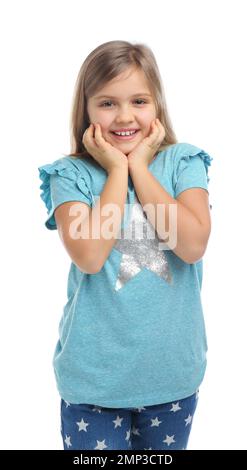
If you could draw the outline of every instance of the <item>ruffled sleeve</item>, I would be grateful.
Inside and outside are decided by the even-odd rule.
[[[210,166],[213,159],[209,154],[202,149],[192,145],[188,144],[180,144],[180,147],[177,151],[174,156],[174,160],[173,183],[175,198],[183,191],[187,189],[197,187],[205,189],[208,191],[208,184],[210,180],[208,173],[209,166]]]
[[[54,213],[55,209],[61,204],[68,201],[77,201],[84,202],[92,208],[93,202],[93,195],[90,186],[90,179],[87,174],[86,170],[83,172],[65,158],[57,159],[55,162],[38,167],[39,177],[42,182],[40,189],[42,190],[40,196],[46,207],[48,215],[45,225],[48,229],[53,230],[57,229]]]

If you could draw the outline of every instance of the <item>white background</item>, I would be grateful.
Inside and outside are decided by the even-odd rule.
[[[67,277],[70,261],[59,239],[57,231],[48,231],[43,224],[47,216],[45,206],[40,198],[38,166],[51,162],[70,151],[69,132],[69,116],[75,79],[82,63],[91,50],[106,41],[118,39],[145,43],[151,47],[156,57],[163,80],[170,114],[178,140],[200,146],[214,158],[210,170],[210,202],[212,206],[212,232],[205,257],[202,295],[209,347],[207,372],[200,393],[200,398],[190,438],[189,449],[247,449],[246,434],[247,409],[246,404],[247,387],[246,378],[247,345],[246,298],[247,287],[246,270],[246,97],[246,24],[245,1],[174,0],[170,1],[65,1],[9,1],[1,2],[0,20],[1,68],[0,106],[1,118],[1,288],[1,408],[0,445],[2,449],[61,449],[59,407],[60,401],[56,387],[51,362],[58,333],[58,324],[66,298]]]

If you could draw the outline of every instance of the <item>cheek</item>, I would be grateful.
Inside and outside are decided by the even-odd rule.
[[[90,114],[91,120],[91,122],[96,122],[100,124],[101,126],[102,132],[106,131],[109,126],[109,117],[103,112],[101,108],[97,108],[97,107],[92,109]]]
[[[109,126],[111,122],[110,112],[109,114],[108,114],[100,109],[97,112],[97,117],[98,121],[101,125],[102,129],[107,129]]]
[[[151,126],[152,120],[148,119],[149,120],[145,121],[143,128],[145,136],[146,136],[150,133],[151,129]]]
[[[156,117],[155,113],[148,112],[144,112],[140,117],[139,122],[141,123],[142,127],[148,130],[151,128],[151,124],[152,122]]]

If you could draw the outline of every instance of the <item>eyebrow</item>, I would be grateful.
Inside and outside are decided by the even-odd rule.
[[[98,95],[100,96],[95,96],[94,99],[109,98],[115,99],[116,97],[109,95]],[[150,97],[153,95],[146,93],[139,92],[141,93],[137,93],[133,95],[132,96],[132,97],[139,96],[146,96]]]

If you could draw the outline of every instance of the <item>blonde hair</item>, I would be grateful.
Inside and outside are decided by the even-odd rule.
[[[83,144],[82,139],[85,130],[90,126],[89,117],[87,111],[87,100],[97,92],[108,82],[130,67],[134,66],[143,70],[155,103],[157,116],[163,125],[166,133],[158,151],[166,149],[169,145],[177,143],[177,141],[168,113],[162,81],[158,67],[153,53],[149,47],[143,44],[133,44],[127,41],[115,40],[101,44],[90,53],[83,63],[79,71],[74,90],[70,120],[71,156],[82,157],[89,155]]]

